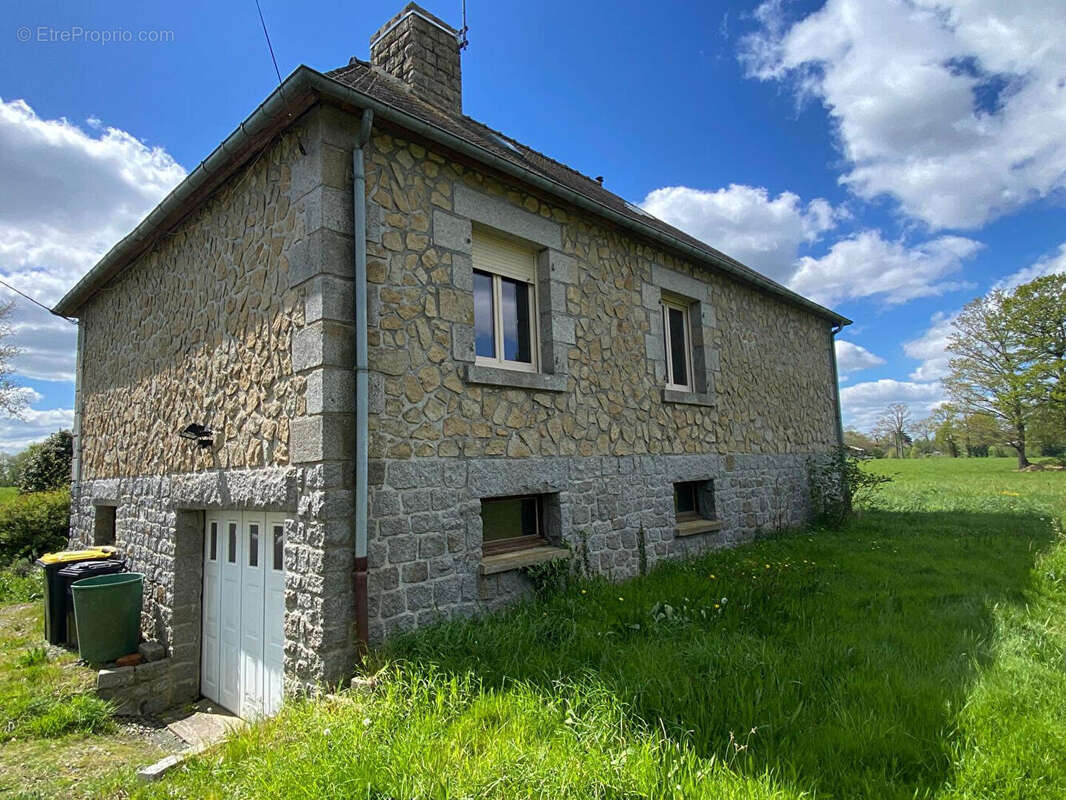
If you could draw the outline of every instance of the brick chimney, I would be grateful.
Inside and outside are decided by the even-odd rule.
[[[423,99],[443,109],[458,112],[462,110],[460,51],[460,33],[412,1],[398,14],[382,26],[370,39],[371,64],[406,83]]]

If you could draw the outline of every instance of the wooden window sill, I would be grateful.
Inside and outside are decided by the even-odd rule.
[[[675,528],[675,536],[687,536],[718,531],[723,528],[723,524],[721,520],[715,520],[700,519],[690,521],[678,522]]]
[[[480,570],[480,575],[489,575],[521,568],[558,559],[569,558],[571,554],[567,548],[556,547],[549,545],[539,546],[485,556],[481,559]]]

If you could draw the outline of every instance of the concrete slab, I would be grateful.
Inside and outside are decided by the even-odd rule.
[[[163,719],[170,731],[194,748],[206,748],[222,740],[231,732],[245,726],[246,722],[214,702],[204,699],[191,706],[169,712],[163,715]]]

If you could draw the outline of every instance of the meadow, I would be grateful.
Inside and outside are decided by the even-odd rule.
[[[444,623],[394,642],[372,655],[373,688],[292,701],[278,717],[251,727],[156,785],[134,790],[147,797],[426,798],[879,798],[1066,798],[1066,543],[1062,540],[1066,473],[1015,473],[1010,459],[874,461],[866,467],[895,477],[843,530],[786,531],[738,548],[667,565],[626,583],[583,582],[489,618]]]

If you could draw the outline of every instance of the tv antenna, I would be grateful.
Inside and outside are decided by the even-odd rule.
[[[465,50],[469,43],[467,36],[468,29],[466,13],[466,0],[462,0],[461,8],[462,22],[462,27],[459,33],[459,51]]]

